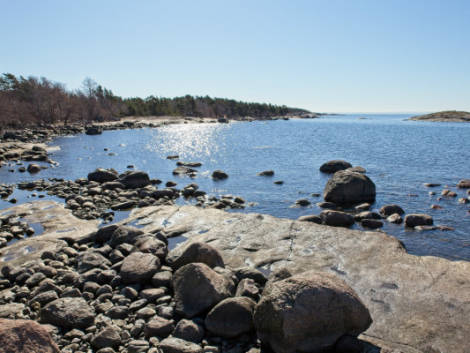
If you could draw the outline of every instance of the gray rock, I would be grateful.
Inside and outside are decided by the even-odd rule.
[[[158,316],[155,316],[146,324],[145,329],[145,335],[147,338],[155,336],[162,337],[166,337],[171,334],[175,327],[173,320],[169,320]]]
[[[253,279],[247,278],[243,278],[238,284],[235,294],[236,297],[248,297],[252,299],[257,300],[259,299],[259,289],[256,285],[256,283]]]
[[[261,176],[272,176],[274,175],[274,171],[272,170],[267,170],[260,172],[256,175]]]
[[[128,226],[119,226],[118,228],[113,231],[111,236],[110,243],[111,247],[115,247],[123,243],[126,243],[133,244],[138,236],[139,236],[145,233],[140,229],[134,227]]]
[[[95,125],[94,126],[90,126],[86,128],[85,133],[88,135],[98,135],[102,134],[103,129],[99,126]]]
[[[345,171],[338,171],[328,181],[325,187],[323,196],[325,200],[340,205],[347,205],[367,202],[371,203],[375,201],[376,190],[375,189],[375,185],[367,176],[360,173]]]
[[[184,266],[177,270],[173,276],[173,282],[175,306],[176,313],[186,318],[191,318],[205,311],[210,309],[218,303],[232,294],[234,287],[234,283],[226,277],[217,273],[205,264],[201,263],[192,263]]]
[[[365,228],[375,229],[383,227],[383,222],[379,220],[375,219],[364,219],[362,220],[361,221],[361,226]]]
[[[183,176],[184,175],[193,175],[197,173],[197,170],[194,169],[187,166],[178,166],[172,171],[173,175]]]
[[[405,218],[405,225],[408,227],[425,226],[429,226],[433,224],[433,219],[430,215],[424,214],[408,214]]]
[[[148,351],[149,347],[149,342],[148,342],[145,340],[134,340],[130,342],[129,343],[127,349],[128,353],[143,353]]]
[[[111,265],[111,262],[102,255],[95,251],[90,250],[80,254],[77,258],[77,269],[79,273],[82,273],[95,268],[100,268],[104,269]]]
[[[150,179],[147,173],[140,171],[129,171],[120,176],[119,181],[127,188],[132,189],[146,187],[144,186],[150,185]]]
[[[151,280],[152,285],[156,287],[169,287],[171,283],[172,277],[172,272],[168,271],[160,271],[156,273],[155,274]]]
[[[236,337],[244,333],[250,332],[253,328],[253,311],[256,303],[251,298],[245,297],[236,297],[232,298],[227,298],[216,305],[208,314],[205,320],[206,329],[216,336],[228,338]]]
[[[318,352],[333,347],[336,341],[345,334],[356,336],[366,330],[372,322],[369,312],[352,288],[332,274],[313,271],[309,271],[291,277],[287,279],[268,284],[260,301],[256,306],[254,316],[254,321],[258,336],[262,342],[266,343],[276,352],[282,353],[299,351],[304,352]]]
[[[399,224],[400,224],[404,221],[403,220],[399,213],[395,213],[389,216],[388,216],[386,220],[390,223]]]
[[[114,181],[119,178],[118,177],[118,173],[113,169],[105,169],[99,168],[95,170],[95,171],[88,174],[88,180],[90,181],[94,181],[100,183],[110,182]]]
[[[321,172],[330,174],[338,171],[347,169],[352,167],[352,166],[349,162],[342,160],[331,160],[321,165],[320,170]]]
[[[163,353],[203,353],[202,347],[197,344],[174,337],[169,337],[160,342],[159,346],[158,346]]]
[[[41,170],[41,167],[39,165],[35,164],[29,164],[27,168],[27,171],[32,174],[37,173]]]
[[[354,214],[354,219],[359,222],[365,219],[373,219],[378,220],[382,218],[378,213],[369,211],[363,211],[359,213],[355,215]]]
[[[93,338],[91,342],[92,346],[97,349],[108,347],[117,347],[121,344],[121,339],[120,332],[121,334],[121,329],[115,326],[108,326],[97,333]]]
[[[120,271],[120,275],[123,283],[127,284],[136,283],[141,283],[150,280],[155,273],[160,267],[160,263],[159,258],[151,254],[138,252],[134,252],[128,256],[123,260]]]
[[[200,343],[204,336],[204,328],[200,325],[195,322],[196,321],[185,319],[181,319],[177,324],[172,334],[173,337],[179,338],[183,340],[192,342],[196,343]]]
[[[320,217],[316,215],[303,215],[305,216],[301,216],[296,220],[304,222],[312,222],[317,224],[321,224],[322,222],[321,217]]]
[[[325,210],[320,213],[320,219],[321,217],[323,223],[330,226],[341,227],[349,227],[353,225],[354,223],[354,218],[352,215],[339,211],[329,210]]]
[[[139,251],[145,253],[149,253],[154,255],[158,257],[159,259],[164,260],[168,253],[168,248],[166,243],[158,239],[152,235],[145,235],[145,234],[138,237],[135,243],[135,248]]]
[[[457,185],[458,188],[463,188],[467,189],[470,188],[470,179],[463,179],[459,181]]]
[[[168,264],[175,270],[187,264],[196,262],[200,263],[204,263],[210,267],[224,267],[224,263],[222,257],[219,252],[211,246],[205,243],[197,242],[190,242],[190,243],[179,248],[172,250],[169,254],[167,260]]]
[[[83,298],[68,298],[61,298],[53,301],[46,305],[40,312],[42,322],[68,328],[86,328],[94,323],[95,314],[93,310]]]

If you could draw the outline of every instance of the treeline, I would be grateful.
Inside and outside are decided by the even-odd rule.
[[[256,103],[249,103],[238,101],[231,99],[204,97],[185,95],[187,96],[172,98],[162,98],[151,96],[145,99],[137,98],[130,98],[124,100],[128,108],[128,114],[138,116],[182,116],[205,117],[220,117],[225,116],[229,118],[239,118],[243,117],[266,118],[291,114],[295,114],[310,113],[306,110],[268,104]]]
[[[66,125],[74,122],[87,123],[97,121],[113,120],[125,116],[170,116],[217,117],[239,118],[246,117],[260,118],[309,113],[306,110],[268,104],[254,103],[247,103],[229,99],[205,97],[194,97],[189,95],[174,98],[150,97],[144,99],[140,98],[122,98],[88,78],[83,81],[82,89],[69,91],[63,84],[51,81],[45,78],[17,76],[7,73],[0,76],[0,128],[19,128],[30,125],[36,125],[62,123]]]

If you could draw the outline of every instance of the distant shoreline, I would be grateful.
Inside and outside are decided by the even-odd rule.
[[[470,113],[463,111],[443,111],[429,114],[414,116],[407,120],[420,121],[444,122],[470,122]]]

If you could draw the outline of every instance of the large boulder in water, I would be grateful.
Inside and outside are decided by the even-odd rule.
[[[374,202],[375,200],[376,190],[375,185],[370,178],[363,174],[349,171],[337,171],[326,184],[323,195],[325,200],[336,204],[345,205],[350,205],[365,202]]]
[[[275,282],[268,282],[262,297],[255,309],[254,316],[254,322],[257,333],[262,342],[268,344],[277,353],[306,352],[320,352],[332,347],[341,336],[346,335],[357,336],[368,328],[372,322],[369,312],[352,288],[340,279],[332,274],[313,271],[309,271]]]
[[[44,353],[59,353],[60,351],[56,344],[53,341],[49,333],[45,328],[34,321],[28,320],[16,320],[0,319],[0,343],[1,351],[5,353],[14,353],[18,352],[27,353],[35,353],[39,352]]]
[[[127,188],[133,189],[136,188],[141,188],[150,185],[150,179],[148,174],[142,171],[130,171],[125,173],[120,176],[119,181]]]
[[[349,162],[342,160],[332,160],[323,164],[320,168],[320,172],[331,174],[341,170],[346,170],[344,169],[352,168],[352,166]]]

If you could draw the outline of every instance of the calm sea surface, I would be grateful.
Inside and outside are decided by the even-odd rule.
[[[368,176],[375,182],[377,189],[376,210],[386,203],[398,203],[409,213],[427,213],[433,216],[435,224],[454,227],[455,231],[429,231],[421,232],[405,230],[403,225],[386,224],[383,230],[401,239],[410,253],[421,255],[434,255],[456,260],[470,260],[470,205],[458,204],[457,198],[436,200],[445,184],[464,198],[466,190],[457,190],[456,183],[463,178],[470,178],[470,123],[437,123],[406,121],[407,115],[361,115],[325,116],[319,119],[220,124],[193,124],[173,125],[156,129],[109,131],[97,136],[82,135],[55,139],[50,145],[59,147],[50,157],[60,163],[59,167],[46,169],[35,176],[24,173],[9,173],[6,167],[0,169],[0,182],[7,183],[51,177],[70,179],[84,177],[97,167],[114,168],[122,173],[130,164],[149,173],[151,178],[158,178],[164,181],[173,180],[181,187],[194,182],[211,195],[219,196],[225,194],[238,195],[256,204],[241,212],[259,212],[293,219],[302,215],[322,212],[314,203],[322,201],[322,197],[312,197],[311,193],[321,193],[329,177],[319,172],[320,164],[331,159],[343,159],[366,168]],[[165,156],[177,153],[182,161],[203,163],[195,179],[174,177],[171,172],[176,166],[176,161],[167,160]],[[230,177],[224,181],[214,182],[209,176],[214,169],[223,169]],[[312,203],[312,207],[292,208],[298,198],[308,198]],[[429,196],[431,189],[423,186],[425,182],[441,183],[442,187],[432,188],[438,195]],[[14,195],[20,201],[30,201],[29,193],[17,190]],[[255,174],[268,168],[275,171],[274,177],[260,177]],[[442,206],[441,210],[430,210],[430,205],[437,203]],[[0,209],[12,206],[4,201],[0,201]],[[284,180],[284,185],[274,185],[275,180]]]

